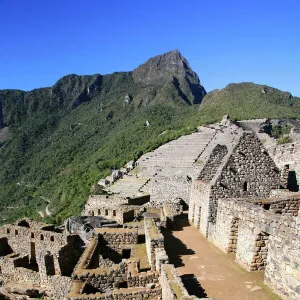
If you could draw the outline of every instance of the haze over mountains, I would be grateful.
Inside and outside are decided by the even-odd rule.
[[[35,89],[29,92],[17,90],[0,90],[0,221],[7,222],[24,215],[39,218],[46,205],[50,203],[48,220],[60,222],[69,215],[79,213],[90,191],[90,187],[100,178],[110,173],[111,169],[121,167],[125,162],[138,157],[143,153],[183,134],[192,132],[196,126],[218,120],[225,114],[230,114],[234,119],[300,117],[300,99],[289,94],[267,86],[250,83],[230,84],[225,89],[213,91],[207,94],[198,77],[178,50],[152,58],[131,72],[119,72],[107,75],[78,76],[73,74],[62,77],[52,87]],[[146,120],[150,123],[149,127],[145,126]]]

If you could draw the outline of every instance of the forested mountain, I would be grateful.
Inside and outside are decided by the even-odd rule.
[[[242,119],[258,117],[300,117],[300,99],[275,89],[250,83],[232,84],[221,90],[212,92],[207,94],[197,75],[179,51],[175,50],[152,58],[131,72],[119,72],[108,75],[97,74],[90,76],[69,75],[59,79],[53,87],[36,89],[29,92],[17,90],[0,90],[0,221],[9,222],[14,219],[25,216],[40,218],[38,211],[43,211],[48,203],[51,214],[46,220],[60,223],[66,217],[72,214],[79,214],[90,192],[90,188],[98,179],[109,174],[113,168],[121,167],[128,161],[162,144],[183,134],[192,132],[198,125],[217,121],[225,114],[229,113],[233,118]],[[151,126],[145,126],[147,120]]]

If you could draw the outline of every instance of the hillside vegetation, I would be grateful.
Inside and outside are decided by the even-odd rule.
[[[178,51],[173,51],[149,60],[132,72],[124,72],[107,75],[80,76],[70,75],[63,77],[52,87],[25,92],[16,90],[0,90],[0,222],[8,222],[24,216],[41,218],[38,211],[44,211],[47,204],[52,215],[46,217],[45,221],[61,223],[67,216],[80,214],[92,186],[101,178],[110,174],[112,169],[121,167],[128,161],[156,148],[160,145],[181,135],[193,132],[198,125],[218,121],[226,113],[237,119],[245,119],[261,117],[300,117],[300,99],[278,90],[249,83],[228,85],[225,89],[207,94],[201,84],[198,77]],[[145,125],[147,120],[150,124],[149,128]]]
[[[277,89],[263,85],[260,85],[252,83],[240,83],[236,84],[230,84],[223,89],[219,90],[215,90],[207,94],[204,98],[200,107],[200,114],[209,115],[213,118],[219,119],[226,114],[230,114],[231,119],[243,120],[241,119],[264,118],[299,118],[300,114],[300,98],[294,97],[289,92],[283,92]]]

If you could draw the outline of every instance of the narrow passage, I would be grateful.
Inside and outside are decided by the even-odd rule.
[[[201,235],[198,229],[188,223],[187,214],[183,214],[180,219],[176,220],[173,230],[164,232],[165,238],[165,247],[170,259],[170,263],[174,264],[185,286],[189,293],[198,297],[209,298],[216,298],[219,300],[276,300],[281,298],[274,294],[263,282],[263,272],[248,272],[236,263],[234,255],[226,255]]]

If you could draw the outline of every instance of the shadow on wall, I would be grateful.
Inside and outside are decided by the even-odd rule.
[[[299,186],[297,180],[296,174],[295,171],[289,171],[288,176],[288,183],[287,187],[289,191],[296,192],[300,191],[299,190]]]
[[[61,274],[64,276],[71,276],[72,272],[84,250],[84,242],[77,236],[70,236],[71,239],[72,237],[72,242],[67,245],[60,250],[59,253],[59,259],[58,257],[59,265],[61,270]]]
[[[193,295],[199,298],[207,298],[207,295],[205,291],[198,281],[197,277],[194,276],[194,274],[187,274],[180,276],[184,285],[186,289],[190,295]]]

